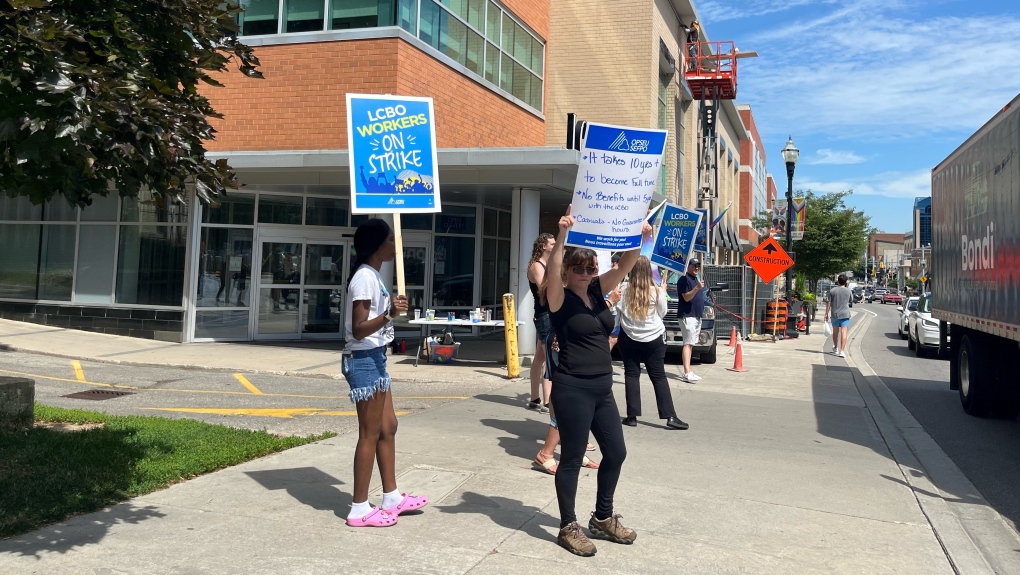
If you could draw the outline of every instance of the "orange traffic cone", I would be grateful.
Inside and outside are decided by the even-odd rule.
[[[732,368],[726,368],[730,371],[739,372],[745,372],[750,371],[743,367],[742,356],[742,346],[741,341],[737,340],[734,365]]]
[[[727,347],[733,347],[736,345],[737,337],[737,331],[735,325],[731,327],[731,331],[729,343],[728,342]]]

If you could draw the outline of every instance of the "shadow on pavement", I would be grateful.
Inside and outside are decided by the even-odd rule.
[[[120,525],[135,525],[147,520],[162,518],[166,515],[152,506],[140,507],[125,503],[72,519],[65,523],[57,524],[7,540],[0,540],[0,554],[6,553],[38,557],[43,553],[67,553],[88,545],[99,544],[113,526]]]
[[[352,502],[352,494],[337,489],[333,486],[346,484],[342,481],[314,467],[304,467],[300,468],[278,469],[244,472],[267,490],[284,490],[296,500],[317,510],[331,511],[339,518],[346,519],[346,513]]]
[[[486,426],[506,432],[512,435],[498,438],[498,444],[509,455],[531,461],[542,446],[548,427],[547,422],[539,423],[529,419],[513,420],[483,419],[479,422]]]
[[[495,496],[491,497],[472,492],[466,492],[461,495],[462,501],[456,505],[436,507],[443,513],[460,514],[478,514],[487,516],[495,523],[503,528],[516,531],[521,530],[537,539],[554,540],[554,536],[542,529],[543,525],[558,530],[559,522],[554,518],[543,512],[540,508],[524,504],[520,501],[504,497]]]

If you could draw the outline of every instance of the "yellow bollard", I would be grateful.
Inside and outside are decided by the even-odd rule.
[[[516,315],[514,297],[512,293],[503,294],[504,322],[508,378],[514,379],[520,377],[520,367],[518,355]]]

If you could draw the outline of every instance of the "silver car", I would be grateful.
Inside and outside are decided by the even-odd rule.
[[[901,339],[908,339],[909,321],[909,314],[917,309],[919,301],[919,296],[913,296],[908,298],[904,306],[897,306],[897,311],[901,312],[898,322],[898,333]]]

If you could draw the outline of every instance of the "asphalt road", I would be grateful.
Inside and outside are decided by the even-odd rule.
[[[928,433],[961,470],[992,506],[1018,530],[1020,523],[1020,421],[1015,419],[977,418],[966,414],[961,407],[958,392],[949,390],[949,360],[917,358],[897,333],[897,312],[894,305],[864,304],[862,308],[878,314],[863,337],[862,350],[868,363]]]

